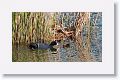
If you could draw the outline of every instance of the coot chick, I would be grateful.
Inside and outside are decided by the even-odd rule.
[[[40,50],[44,50],[51,49],[49,50],[54,51],[58,50],[52,47],[55,45],[57,45],[57,42],[56,41],[52,41],[50,44],[42,43],[30,43],[28,47],[33,50],[42,49]]]
[[[69,48],[70,46],[70,44],[65,44],[67,45],[63,45],[63,48]]]

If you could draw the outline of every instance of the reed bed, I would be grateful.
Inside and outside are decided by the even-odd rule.
[[[13,12],[12,15],[12,42],[15,43],[19,44],[22,43],[28,43],[40,41],[42,42],[51,40],[50,37],[52,33],[50,31],[50,27],[51,27],[53,22],[52,21],[52,17],[50,16],[53,16],[49,13],[41,12]]]
[[[79,52],[80,60],[84,62],[95,61],[96,61],[94,56],[93,55],[93,51],[96,51],[95,54],[102,54],[101,50],[103,49],[100,49],[101,46],[98,46],[99,45],[103,44],[102,43],[102,42],[99,44],[98,45],[99,41],[98,43],[97,39],[101,39],[100,38],[102,35],[97,36],[97,34],[102,33],[102,31],[99,31],[94,28],[97,28],[98,25],[97,24],[101,22],[97,22],[99,16],[100,18],[101,16],[101,12],[96,13],[95,12],[96,16],[94,16],[94,20],[91,20],[91,17],[93,17],[93,14],[90,12],[80,12],[82,13],[78,13],[78,17],[76,23],[76,33],[75,35],[76,39],[75,37],[76,41],[76,46],[78,47],[76,47]],[[91,49],[93,44],[92,41],[95,40],[96,40],[94,43],[95,43],[94,46],[97,45],[97,46],[98,47],[92,48],[95,50],[91,51],[93,50]],[[99,51],[97,52],[95,48],[99,48]],[[101,24],[100,25],[101,27]]]

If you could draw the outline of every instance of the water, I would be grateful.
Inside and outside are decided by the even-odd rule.
[[[59,43],[59,45],[53,47],[57,48],[57,51],[53,52],[50,51],[50,49],[46,50],[31,50],[27,47],[28,46],[23,44],[16,46],[17,45],[13,45],[12,56],[13,56],[12,59],[13,62],[81,62],[80,55],[79,57],[80,52],[77,51],[76,48],[75,42],[70,40],[67,40],[61,43]],[[94,56],[93,57],[94,61],[100,61],[101,59],[100,60],[101,55],[97,54],[95,55],[94,53],[90,55]],[[70,44],[70,46],[68,47],[63,47],[63,44]]]
[[[24,45],[24,44],[16,46],[17,45],[13,45],[13,51],[12,49],[13,53],[12,51],[13,55],[12,54],[13,58],[12,60],[16,62],[78,62],[80,61],[78,52],[77,51],[75,47],[75,43],[72,41],[66,41],[68,42],[64,42],[64,44],[67,43],[71,44],[70,45],[70,47],[66,48],[68,47],[63,48],[63,44],[61,42],[58,46],[54,46],[57,47],[57,51],[56,52],[52,52],[48,49],[49,50],[31,50],[26,46],[28,45]]]

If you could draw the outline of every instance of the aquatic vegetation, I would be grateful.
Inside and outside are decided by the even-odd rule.
[[[39,13],[35,12],[36,13],[26,12],[13,12],[12,15],[12,42],[15,43],[19,43],[17,44],[22,43],[29,43],[39,41],[45,40],[43,41],[50,40],[50,36],[51,36],[50,30],[49,28],[51,27],[52,23],[50,20],[51,16],[50,15],[52,14],[46,13],[41,13],[43,12]]]
[[[15,62],[97,62],[95,61],[100,62],[102,61],[102,12],[13,12],[12,15],[12,41],[13,47],[12,52],[13,50],[12,57],[12,61]],[[31,43],[38,43],[36,42],[50,44],[51,41],[55,41],[53,40],[61,40],[57,46],[53,46],[58,50],[55,52],[53,52],[48,49],[49,50],[30,50],[27,46]]]

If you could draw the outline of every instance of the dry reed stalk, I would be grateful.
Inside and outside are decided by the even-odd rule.
[[[89,17],[90,13],[85,12],[81,12],[80,14],[79,12],[79,16],[77,21],[76,30],[76,41],[77,49],[79,52],[81,62],[82,61],[86,61],[84,62],[88,61],[91,61],[91,57],[92,58],[90,54],[90,15]],[[86,38],[85,42],[83,42],[82,37],[83,37],[81,33],[82,33],[83,27],[85,27],[86,25],[87,31],[87,37],[86,35],[87,39]],[[84,49],[83,44],[84,43],[86,43],[86,47]]]
[[[44,13],[46,12],[13,12],[12,15],[12,40],[13,44],[20,43],[26,43],[26,44],[28,43],[35,42],[43,40],[47,41],[51,40],[47,37],[51,35],[52,35],[50,31],[50,29],[51,25],[53,22],[52,23],[49,18],[50,14],[49,12]],[[49,23],[51,22],[51,24]]]

